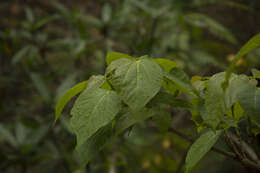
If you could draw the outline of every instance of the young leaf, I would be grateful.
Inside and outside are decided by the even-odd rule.
[[[160,59],[153,59],[153,61],[157,62],[163,69],[169,73],[171,70],[172,69],[178,66],[176,63],[168,59],[158,58]]]
[[[224,85],[224,87],[227,87],[228,83],[228,81],[233,70],[238,61],[245,55],[249,52],[256,48],[260,46],[260,34],[258,34],[256,35],[247,42],[239,51],[235,56],[235,57],[231,64],[228,68],[226,72],[226,77]]]
[[[109,65],[114,61],[121,58],[127,58],[133,60],[131,59],[135,59],[134,58],[126,54],[121,53],[117,52],[108,52],[106,57],[106,61],[107,65]]]
[[[77,136],[77,147],[81,146],[85,141],[95,133],[102,127],[106,125],[112,121],[119,111],[121,107],[121,102],[120,98],[114,91],[97,88],[89,88],[84,91],[77,99],[71,111],[72,116],[71,121],[71,127],[75,132]]]
[[[59,100],[56,105],[55,112],[55,117],[54,124],[57,121],[62,112],[62,111],[65,106],[69,101],[73,97],[81,92],[86,88],[87,82],[88,81],[84,81],[80,83],[69,89]]]
[[[193,90],[192,92],[192,87],[188,76],[187,75],[182,69],[178,68],[174,68],[169,72],[171,73],[165,73],[165,78],[169,80],[174,83],[179,90],[189,94],[194,95]]]
[[[83,167],[99,152],[112,137],[112,128],[111,124],[106,125],[108,126],[103,127],[100,129],[92,136],[88,139],[81,145],[76,148],[77,154],[80,161],[81,166]]]
[[[190,171],[202,158],[213,146],[216,143],[222,132],[222,131],[219,130],[215,132],[211,131],[209,131],[203,134],[193,143],[188,152],[186,158],[185,162],[186,164],[186,173],[190,172]]]
[[[126,61],[116,68],[109,78],[110,83],[114,87],[121,97],[124,102],[133,110],[137,111],[144,107],[159,91],[161,87],[162,83],[162,71],[159,65],[153,61],[149,59],[145,58],[141,58],[136,61],[134,60],[130,60]]]

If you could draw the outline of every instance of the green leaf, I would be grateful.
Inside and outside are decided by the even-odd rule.
[[[227,87],[228,83],[228,81],[233,70],[238,61],[245,55],[249,52],[256,48],[260,46],[260,34],[258,34],[256,35],[247,42],[239,51],[235,56],[235,57],[231,64],[228,68],[226,72],[226,77],[225,82],[223,86],[226,87]]]
[[[126,54],[121,53],[117,52],[108,52],[106,57],[106,61],[107,65],[110,65],[112,62],[121,58],[127,58],[133,60],[134,58]]]
[[[193,143],[188,152],[186,158],[185,162],[186,164],[186,173],[190,172],[190,171],[203,157],[213,146],[216,143],[222,132],[222,131],[219,130],[215,132],[211,131],[209,131],[203,134]]]
[[[89,138],[81,145],[76,148],[77,154],[78,157],[80,161],[81,167],[83,167],[99,152],[112,137],[113,133],[112,132],[112,128],[111,124],[109,124],[106,126],[101,128],[93,135]]]
[[[170,72],[171,70],[172,69],[178,66],[176,63],[168,59],[158,58],[160,59],[153,59],[153,61],[157,62],[165,71]]]
[[[0,136],[4,138],[7,142],[15,148],[18,146],[18,143],[16,139],[10,131],[1,124],[0,125]]]
[[[256,78],[260,79],[260,71],[256,69],[252,69],[251,71],[254,77],[255,78]]]
[[[206,111],[204,115],[204,120],[206,120],[209,125],[215,129],[219,123],[222,119],[226,111],[225,101],[224,96],[224,92],[222,86],[221,88],[221,84],[225,79],[225,73],[219,73],[214,75],[213,75],[208,82],[208,84],[205,99],[205,105]]]
[[[87,83],[87,81],[84,81],[80,83],[69,89],[59,100],[56,105],[55,112],[55,119],[54,123],[56,122],[61,114],[63,109],[67,103],[71,100],[71,98],[83,91],[86,87]]]
[[[126,129],[132,126],[149,118],[157,114],[157,108],[150,108],[152,109],[147,108],[143,108],[143,109],[137,112],[131,112],[131,110],[129,110],[120,117],[116,124],[115,130],[116,128],[116,133],[117,135],[124,131]],[[137,115],[132,115],[135,114]]]
[[[250,87],[250,80],[247,76],[243,75],[238,75],[232,74],[232,77],[230,78],[228,88],[226,88],[225,93],[225,101],[227,109],[231,108],[234,104],[234,103],[238,101],[238,94],[239,96],[244,88]]]
[[[132,60],[127,60],[125,59],[123,63],[115,69],[113,73],[110,74],[109,80],[111,84],[116,90],[119,94],[123,101],[133,110],[137,111],[144,107],[159,91],[161,87],[162,83],[162,71],[159,65],[153,61],[149,59],[145,58],[140,58],[136,61]],[[118,61],[122,62],[122,60],[117,60],[111,64],[111,66]]]
[[[175,84],[177,88],[181,91],[189,94],[194,95],[193,90],[192,92],[192,87],[188,76],[182,69],[178,68],[174,68],[169,72],[171,73],[165,73],[165,78],[169,80]]]
[[[47,87],[45,82],[42,78],[38,73],[31,73],[30,76],[33,84],[38,91],[40,95],[44,100],[44,101],[49,102],[51,101],[51,95],[49,90],[48,87]]]
[[[208,16],[207,16],[203,14],[195,13],[192,13],[185,15],[185,19],[190,23],[196,26],[201,27],[207,28],[210,32],[221,38],[225,39],[230,42],[235,44],[237,41],[236,39],[230,31],[225,27],[221,24],[216,21]]]
[[[111,122],[120,110],[121,108],[121,102],[120,98],[114,91],[97,88],[92,88],[84,90],[77,99],[71,111],[72,116],[71,121],[71,126],[77,136],[77,147],[81,146],[84,142],[101,128]]]
[[[162,132],[167,132],[168,130],[171,126],[172,120],[171,113],[167,111],[163,110],[161,110],[154,116],[152,117],[154,118],[152,118],[158,129]]]
[[[260,89],[255,86],[255,85],[252,84],[247,87],[243,87],[241,90],[240,94],[238,96],[238,101],[243,109],[244,109],[245,114],[246,114],[259,125],[260,125]]]
[[[172,95],[165,92],[159,92],[152,100],[152,101],[157,103],[170,105],[170,106],[174,108],[191,109],[192,107],[192,105],[186,101],[180,99],[173,96]]]
[[[76,82],[75,79],[76,81],[76,73],[71,73],[73,74],[68,75],[64,81],[62,83],[57,89],[56,92],[55,101],[57,102],[61,97],[62,96],[64,95],[66,91],[72,87]]]

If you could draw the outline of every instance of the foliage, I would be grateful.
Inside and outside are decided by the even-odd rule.
[[[222,85],[225,81],[226,73],[222,72],[214,75],[207,80],[204,97],[200,97],[199,91],[192,87],[188,77],[178,66],[171,65],[175,63],[161,63],[168,60],[161,59],[157,60],[150,59],[146,56],[136,58],[120,53],[113,52],[108,54],[107,58],[108,66],[101,84],[99,78],[91,77],[92,85],[88,84],[86,88],[80,95],[76,101],[71,111],[72,116],[71,121],[71,125],[77,136],[77,149],[80,153],[81,163],[86,164],[93,157],[92,150],[96,151],[102,149],[107,140],[113,136],[113,131],[117,131],[117,134],[123,130],[117,130],[118,126],[122,129],[126,129],[146,119],[150,112],[155,112],[149,117],[154,116],[154,120],[159,129],[165,127],[167,131],[171,125],[166,123],[172,121],[161,104],[165,102],[163,97],[161,102],[152,99],[161,92],[165,92],[168,94],[173,94],[161,83],[169,81],[179,91],[191,95],[191,99],[182,101],[190,103],[192,99],[198,99],[204,103],[188,108],[193,114],[198,110],[201,121],[197,126],[201,129],[202,124],[207,131],[203,134],[193,143],[188,152],[186,158],[186,172],[190,172],[199,161],[214,145],[220,137],[223,131],[227,131],[232,127],[238,127],[239,122],[251,119],[256,126],[260,125],[259,111],[260,95],[260,89],[256,86],[256,82],[248,76],[232,74],[230,79],[226,88],[222,88]],[[260,43],[257,35],[251,39],[241,51],[245,54],[257,47]],[[109,126],[107,130],[109,134],[103,131],[106,126]],[[109,87],[104,87],[104,83],[108,83]],[[227,114],[229,109],[232,109],[231,113]],[[245,113],[234,113],[239,111]],[[234,62],[238,62],[235,57]],[[119,120],[124,116],[124,120]],[[179,95],[173,95],[174,98]],[[169,105],[173,107],[178,105]],[[257,165],[255,168],[260,169]],[[242,105],[239,107],[234,105]]]

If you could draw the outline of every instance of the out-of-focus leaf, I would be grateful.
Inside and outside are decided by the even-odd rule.
[[[24,56],[26,56],[30,50],[31,49],[31,45],[28,45],[24,47],[17,52],[12,59],[12,63],[15,64],[21,60]]]
[[[215,132],[211,131],[209,131],[201,135],[192,145],[187,154],[185,162],[186,164],[186,173],[189,173],[190,171],[203,157],[213,146],[216,143],[222,132],[222,131],[219,130]]]
[[[17,123],[17,124],[15,128],[15,133],[17,141],[19,144],[19,145],[23,145],[26,141],[26,138],[29,132],[29,130],[21,123]]]
[[[201,27],[205,27],[205,28],[209,29],[209,31],[216,35],[229,41],[232,43],[237,43],[237,41],[236,39],[230,31],[225,27],[221,24],[216,21],[208,16],[207,16],[203,14],[195,13],[192,13],[185,15],[185,19],[190,23],[197,26]]]
[[[260,79],[260,71],[256,69],[252,69],[251,71],[254,77]]]
[[[11,145],[16,148],[18,145],[18,143],[16,139],[10,131],[5,127],[1,124],[0,125],[0,134],[3,138],[3,139],[7,140],[7,142]]]
[[[167,132],[168,130],[171,126],[172,121],[171,114],[170,112],[164,110],[160,110],[155,116],[152,117],[154,118],[152,118],[156,125],[158,129],[162,132]]]
[[[112,11],[111,6],[107,3],[103,6],[102,13],[102,19],[104,23],[107,23],[111,20],[112,16]]]
[[[47,103],[51,101],[51,94],[45,82],[42,78],[38,73],[31,73],[30,76],[33,83],[33,84],[38,91],[40,95]]]
[[[56,105],[55,112],[55,119],[54,123],[55,123],[61,114],[63,109],[69,100],[73,97],[81,92],[86,88],[87,82],[88,81],[84,81],[76,85],[67,91],[59,100]]]

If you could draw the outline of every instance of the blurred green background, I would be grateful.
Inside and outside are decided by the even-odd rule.
[[[69,111],[74,101],[69,104],[57,124],[53,126],[55,104],[65,91],[78,82],[88,79],[92,74],[102,74],[106,67],[105,58],[107,51],[116,51],[136,56],[148,55],[153,58],[167,58],[174,61],[187,72],[190,76],[197,75],[207,76],[225,70],[232,60],[234,55],[247,40],[260,31],[260,0],[109,0],[0,0],[0,131],[0,173],[106,173],[136,173],[140,172],[163,173],[173,172],[180,173],[184,171],[183,162],[189,143],[178,137],[167,133],[160,133],[153,128],[153,124],[148,121],[133,128],[130,132],[120,136],[109,144],[86,168],[80,168],[74,148],[76,143],[75,135],[71,133],[69,122],[70,115]],[[248,172],[242,166],[227,158],[210,152],[197,167],[193,172],[222,173],[234,172],[241,173]],[[172,112],[173,118],[172,126],[196,139],[196,129],[190,119],[190,114],[182,110],[176,110]],[[260,49],[256,49],[237,64],[237,71],[243,73],[250,74],[250,68],[260,68]],[[223,143],[218,143],[219,147],[223,147]]]

